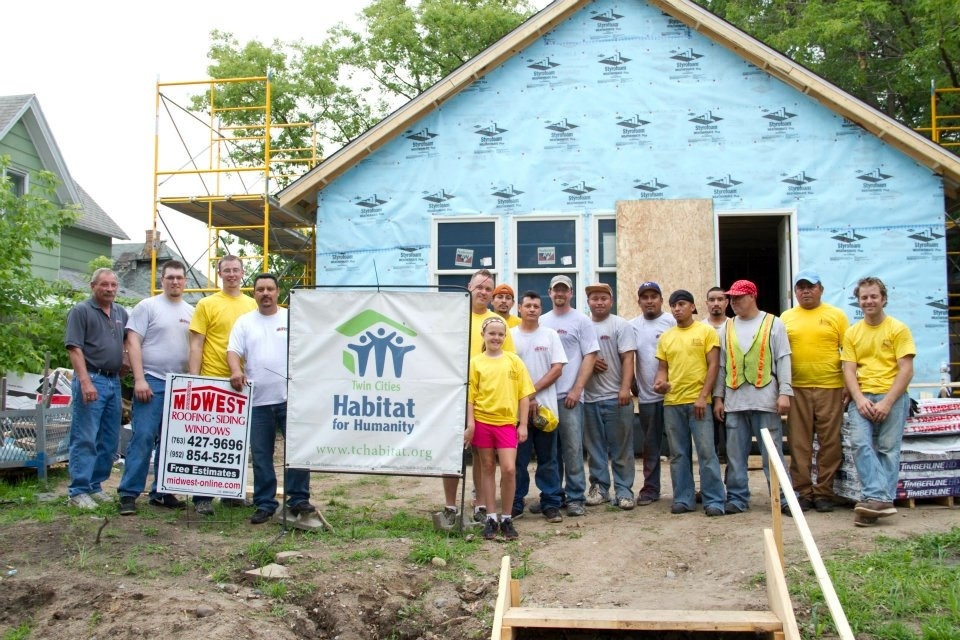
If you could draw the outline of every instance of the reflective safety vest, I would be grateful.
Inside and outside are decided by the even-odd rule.
[[[758,388],[766,386],[772,380],[772,362],[773,358],[770,352],[770,335],[772,330],[773,318],[771,314],[766,313],[750,347],[745,354],[738,343],[732,320],[726,322],[726,370],[725,383],[728,388],[736,389],[746,381]]]

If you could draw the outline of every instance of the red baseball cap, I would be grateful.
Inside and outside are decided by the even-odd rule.
[[[753,282],[746,280],[736,280],[731,286],[729,290],[724,293],[727,295],[732,296],[751,295],[757,298],[758,290],[756,286]]]

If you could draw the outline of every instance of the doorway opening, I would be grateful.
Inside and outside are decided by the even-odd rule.
[[[761,310],[778,315],[791,306],[793,258],[794,252],[793,241],[792,216],[788,213],[762,214],[731,214],[719,213],[718,218],[718,262],[720,285],[726,289],[736,280],[746,279],[756,283],[758,290],[757,304]]]

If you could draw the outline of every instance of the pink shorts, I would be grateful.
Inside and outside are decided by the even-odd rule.
[[[518,445],[518,438],[516,426],[511,424],[505,425],[491,425],[479,421],[475,421],[475,428],[472,446],[479,448],[503,449],[510,448],[516,449]]]

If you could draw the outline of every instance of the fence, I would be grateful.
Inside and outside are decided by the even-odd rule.
[[[71,411],[70,407],[46,407],[41,403],[31,410],[10,410],[0,411],[0,428],[3,434],[3,443],[0,447],[0,469],[11,468],[36,468],[40,479],[46,482],[47,466],[68,460],[68,452]]]

